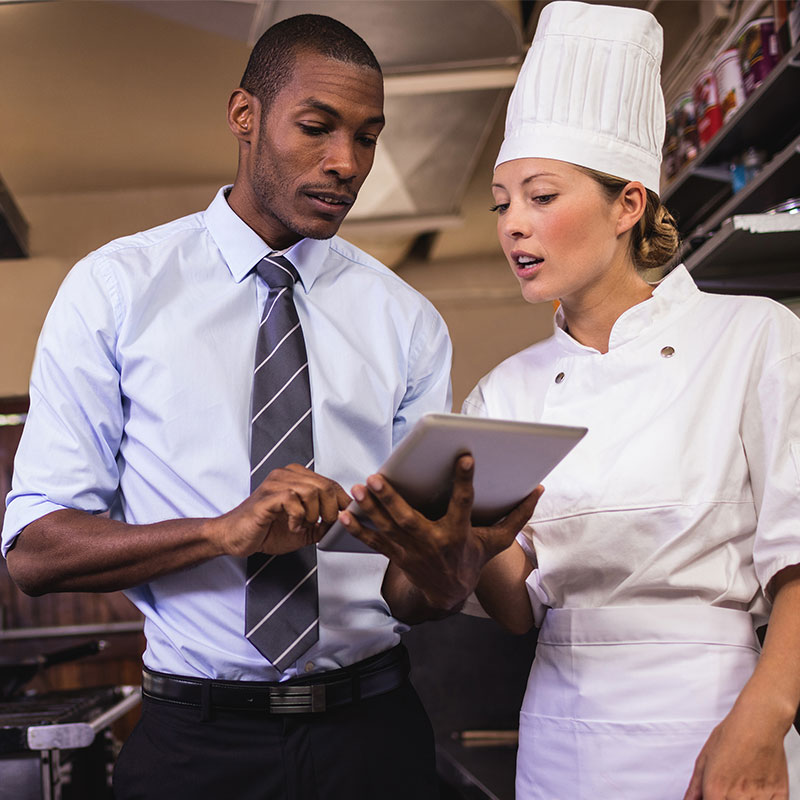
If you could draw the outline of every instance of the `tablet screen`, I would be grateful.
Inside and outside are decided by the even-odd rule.
[[[475,496],[472,519],[474,525],[493,525],[526,497],[585,435],[587,428],[483,418],[456,414],[429,414],[422,417],[395,449],[379,471],[408,503],[431,519],[437,519],[446,512],[452,484],[452,474],[456,458],[465,453],[471,453],[475,459],[474,484]],[[318,545],[319,549],[349,552],[375,552],[351,536],[337,521]],[[352,503],[350,509],[364,521],[357,504]]]

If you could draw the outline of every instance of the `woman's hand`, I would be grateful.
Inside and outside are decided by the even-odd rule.
[[[789,800],[788,772],[784,746],[785,727],[776,723],[775,716],[763,707],[749,707],[746,697],[742,696],[727,717],[713,730],[696,761],[694,771],[684,800]]]
[[[684,800],[785,800],[789,797],[787,766],[783,740],[791,727],[800,704],[800,671],[796,668],[800,657],[800,565],[793,565],[780,570],[770,581],[767,594],[774,599],[762,653],[754,671],[727,717],[714,729],[699,756]]]

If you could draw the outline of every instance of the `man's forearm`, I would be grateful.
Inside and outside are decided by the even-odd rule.
[[[218,517],[177,519],[142,525],[132,525],[72,509],[55,511],[28,525],[20,534],[7,559],[10,574],[23,591],[35,595],[58,591],[112,591],[129,588],[223,555],[245,558],[254,553],[280,554],[294,551],[317,542],[351,499],[338,484],[297,464],[274,470],[239,506]]]
[[[21,532],[7,557],[9,572],[16,583],[25,592],[32,595],[68,591],[114,591],[138,585],[168,573],[184,569],[222,554],[222,550],[210,534],[209,526],[219,521],[206,519],[179,519],[144,525],[132,525],[72,509],[54,511],[32,523]]]

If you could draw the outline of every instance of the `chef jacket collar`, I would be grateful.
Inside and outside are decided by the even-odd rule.
[[[656,284],[652,296],[628,309],[619,317],[613,325],[609,341],[609,351],[616,349],[640,336],[656,325],[670,313],[678,304],[687,302],[693,295],[699,295],[699,290],[685,266],[681,264],[676,267],[664,278]],[[595,354],[599,352],[595,348],[582,345],[565,331],[566,323],[562,306],[556,310],[554,321],[556,340],[562,348],[571,354]]]
[[[206,211],[204,217],[206,226],[219,249],[235,281],[240,282],[252,271],[261,259],[275,251],[229,207],[226,196],[232,186],[224,186],[218,192]],[[298,271],[301,283],[306,293],[310,290],[324,264],[331,240],[317,240],[304,238],[287,250],[281,251],[292,263]]]

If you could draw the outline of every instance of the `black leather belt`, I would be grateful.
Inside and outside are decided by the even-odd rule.
[[[203,709],[244,710],[273,714],[317,713],[383,694],[400,687],[408,677],[410,667],[407,649],[401,644],[389,650],[345,668],[319,673],[313,676],[290,679],[285,682],[226,681],[180,676],[143,669],[142,694],[150,698]]]

